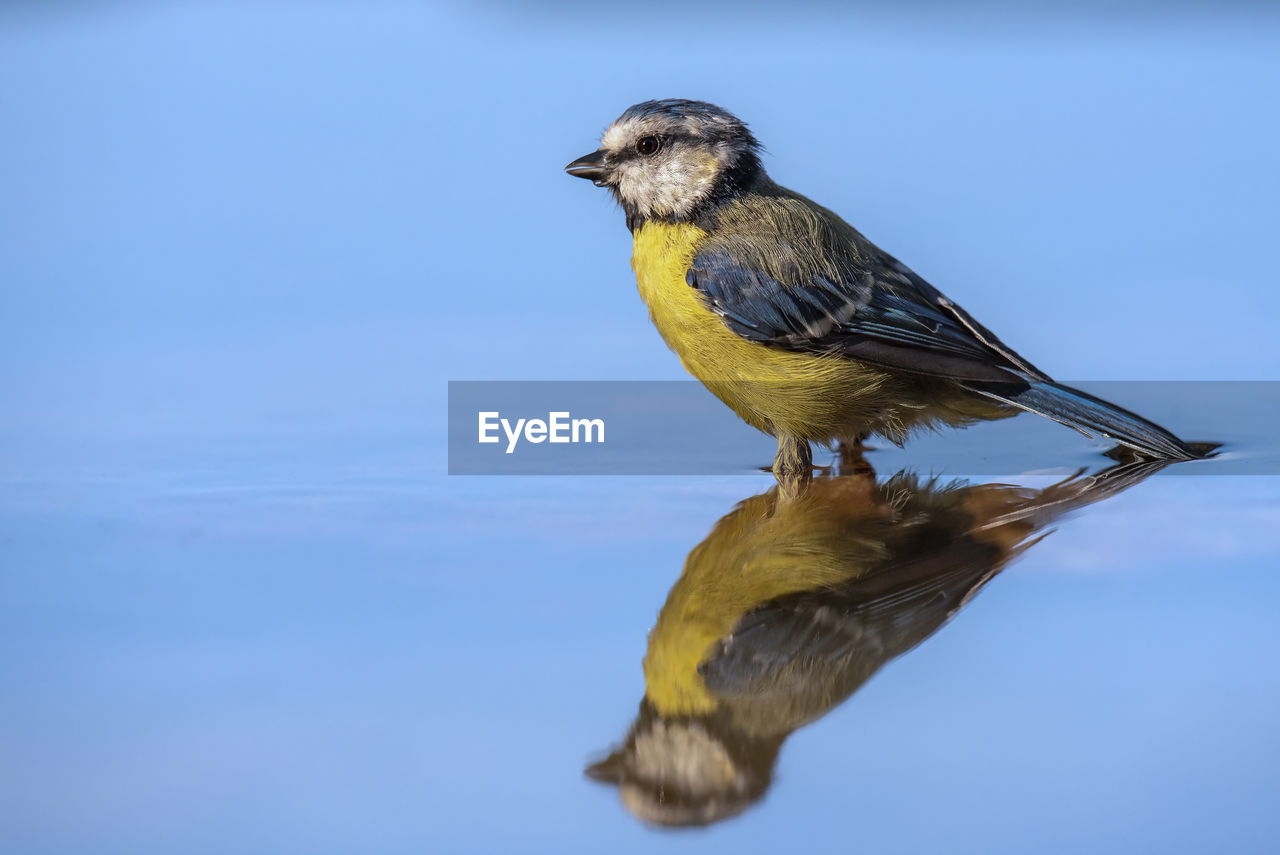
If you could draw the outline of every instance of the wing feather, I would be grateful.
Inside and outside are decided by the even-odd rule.
[[[753,230],[746,235],[733,231],[733,223],[748,220],[741,212],[723,229],[717,230],[695,256],[686,278],[732,331],[749,340],[794,351],[839,354],[899,370],[963,380],[1016,382],[1045,376],[895,258],[885,254],[833,214],[783,190],[783,195],[741,203],[759,208]],[[774,224],[760,229],[759,222]]]

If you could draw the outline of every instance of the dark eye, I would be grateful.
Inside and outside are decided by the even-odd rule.
[[[643,156],[651,155],[657,152],[661,146],[661,137],[657,136],[648,136],[638,140],[635,145],[637,153]]]

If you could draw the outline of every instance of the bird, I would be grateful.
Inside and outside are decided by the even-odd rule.
[[[664,99],[636,103],[607,127],[597,150],[566,165],[567,173],[608,189],[624,211],[633,239],[632,268],[654,325],[687,370],[748,424],[777,438],[773,470],[779,479],[812,477],[812,443],[856,446],[874,433],[901,446],[912,432],[1034,412],[1094,437],[1105,436],[1136,457],[1177,461],[1208,457],[1216,443],[1188,443],[1156,424],[1109,402],[1053,381],[940,291],[828,209],[772,181],[762,165],[760,144],[744,122],[719,106],[698,100]]]
[[[645,691],[623,743],[584,770],[589,778],[618,788],[623,805],[642,822],[669,827],[705,826],[738,815],[759,801],[772,784],[773,770],[786,738],[846,701],[888,662],[914,648],[945,625],[1015,558],[1046,536],[1045,528],[1063,515],[1126,490],[1170,463],[1141,460],[1115,464],[1093,475],[1082,471],[1045,488],[940,481],[906,469],[878,483],[870,467],[859,473],[819,474],[793,499],[785,499],[781,483],[740,503],[690,552],[649,636],[643,667]]]

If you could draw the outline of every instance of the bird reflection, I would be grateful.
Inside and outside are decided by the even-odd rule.
[[[1043,528],[1064,513],[1118,493],[1163,467],[1160,462],[1125,462],[1094,474],[1081,473],[1043,489],[994,484],[942,483],[905,471],[878,483],[867,465],[856,460],[838,475],[818,477],[800,489],[775,488],[741,502],[691,551],[650,635],[644,666],[646,692],[623,746],[587,769],[588,776],[617,786],[626,809],[645,822],[667,826],[702,826],[739,814],[765,795],[782,742],[795,730],[818,719],[857,691],[879,668],[935,633],[1013,558],[1040,539]]]

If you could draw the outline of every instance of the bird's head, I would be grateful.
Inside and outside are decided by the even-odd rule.
[[[633,815],[645,822],[668,827],[706,826],[737,815],[761,800],[771,781],[772,771],[785,735],[748,735],[736,730],[724,712],[706,717],[663,716],[646,697],[624,745],[604,759],[589,766],[585,772],[593,780],[618,787],[622,802]]]
[[[721,108],[710,103],[679,99],[667,99],[640,103],[627,109],[603,134],[600,149],[569,164],[565,171],[610,189],[627,214],[628,225],[634,228],[645,220],[684,221],[695,219],[700,213],[734,195],[760,172],[759,145],[744,123]]]

